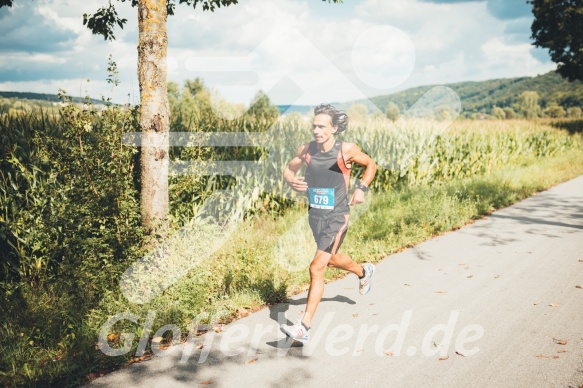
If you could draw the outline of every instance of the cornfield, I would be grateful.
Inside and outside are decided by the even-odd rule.
[[[355,123],[341,136],[342,140],[356,143],[375,160],[379,168],[371,187],[377,191],[390,190],[404,185],[408,186],[436,184],[477,174],[486,174],[520,158],[550,156],[558,152],[582,148],[579,138],[545,124],[529,121],[458,121],[449,126],[441,122],[418,119],[403,121],[395,125],[385,120],[370,119],[365,122]],[[294,156],[298,146],[312,139],[309,121],[305,121],[298,115],[292,115],[275,123],[266,130],[260,126],[253,132],[255,126],[233,121],[235,133],[237,127],[246,129],[243,135],[253,147],[229,146],[231,138],[228,133],[221,133],[223,146],[219,152],[208,152],[205,160],[191,160],[187,162],[177,153],[173,180],[176,187],[184,187],[194,180],[199,182],[199,192],[210,193],[213,188],[224,190],[210,198],[200,194],[195,201],[188,204],[178,201],[173,202],[173,214],[180,218],[196,217],[204,201],[206,209],[212,209],[215,217],[236,217],[253,214],[259,211],[280,211],[295,201],[303,202],[303,196],[292,192],[285,183],[282,175],[286,165]],[[356,165],[353,178],[361,176],[362,168]],[[183,153],[192,153],[185,147]],[[225,174],[233,178],[225,179]]]

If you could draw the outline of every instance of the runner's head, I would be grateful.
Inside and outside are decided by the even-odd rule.
[[[327,104],[321,104],[314,109],[314,116],[323,115],[329,116],[332,126],[336,128],[336,134],[342,132],[347,129],[348,123],[348,116],[343,112],[338,110],[331,105]]]

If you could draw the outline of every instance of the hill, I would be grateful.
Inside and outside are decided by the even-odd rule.
[[[544,108],[555,103],[564,107],[583,107],[583,82],[569,82],[553,71],[536,77],[524,77],[505,79],[498,79],[476,82],[464,82],[441,85],[451,88],[459,95],[462,106],[462,113],[468,114],[475,113],[489,113],[494,106],[516,108],[519,95],[525,91],[536,91],[539,95],[539,104]],[[394,94],[378,96],[365,100],[352,101],[344,105],[348,105],[360,103],[366,105],[370,112],[375,106],[384,112],[389,102],[394,102],[402,112],[415,103],[423,94],[436,85],[411,88]]]
[[[27,92],[20,92],[0,91],[0,97],[8,99],[28,100],[31,102],[49,103],[56,102],[60,102],[58,95],[52,94],[33,93]],[[105,104],[102,100],[90,99],[91,103],[99,105]],[[72,97],[72,102],[78,102],[84,99],[80,97]]]
[[[393,102],[398,106],[400,111],[404,112],[429,90],[435,86],[447,86],[453,90],[459,95],[462,106],[462,114],[469,116],[475,113],[490,113],[495,105],[502,108],[508,107],[518,110],[518,99],[520,94],[526,91],[536,91],[539,96],[539,104],[543,109],[555,103],[565,108],[574,107],[583,108],[583,83],[578,81],[574,82],[569,82],[553,71],[536,77],[523,77],[482,81],[475,82],[471,81],[440,85],[431,85],[412,88],[392,94],[373,97],[369,99],[333,103],[338,109],[346,109],[355,104],[364,104],[368,109],[370,113],[377,108],[384,112],[389,102]],[[0,91],[0,97],[13,100],[24,100],[46,106],[59,101],[58,95],[49,94],[11,92]],[[278,105],[277,107],[280,113],[288,113],[297,112],[303,115],[308,115],[314,107],[305,105]],[[94,105],[104,105],[102,100],[90,99]],[[80,97],[74,97],[73,102],[81,101]],[[442,103],[436,100],[436,104]]]

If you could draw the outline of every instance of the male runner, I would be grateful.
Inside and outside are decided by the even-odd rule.
[[[324,275],[327,266],[339,268],[356,274],[359,278],[359,292],[366,295],[371,289],[371,280],[375,269],[372,264],[359,265],[351,259],[349,255],[338,252],[347,231],[350,210],[349,205],[364,203],[364,195],[375,175],[377,167],[374,161],[355,144],[336,140],[335,135],[345,130],[348,124],[348,118],[346,114],[337,110],[333,106],[322,104],[315,108],[312,132],[315,140],[300,146],[295,156],[285,169],[284,179],[293,190],[307,193],[309,201],[309,223],[317,244],[317,250],[310,266],[310,284],[306,309],[302,319],[294,325],[282,325],[282,329],[290,338],[306,343],[309,339],[311,321],[323,294],[324,286]],[[360,182],[349,200],[348,195],[350,171],[353,163],[364,166],[365,170]],[[306,164],[305,178],[295,175]]]

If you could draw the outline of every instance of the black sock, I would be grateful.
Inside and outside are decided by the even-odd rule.
[[[310,328],[306,326],[303,322],[301,322],[302,326],[307,330],[311,329]]]
[[[363,266],[363,273],[362,277],[359,277],[359,279],[363,279],[366,275],[366,272]]]

